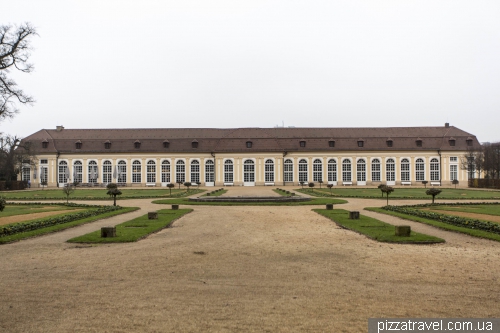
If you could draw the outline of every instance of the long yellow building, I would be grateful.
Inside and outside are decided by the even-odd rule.
[[[321,182],[335,186],[400,185],[414,186],[426,181],[433,185],[450,185],[455,178],[463,185],[467,184],[468,173],[460,168],[460,162],[467,151],[480,146],[476,136],[447,124],[440,127],[343,128],[256,128],[210,129],[185,128],[181,129],[66,129],[61,126],[51,130],[43,129],[25,138],[36,150],[36,164],[23,166],[20,178],[30,182],[35,187],[46,181],[48,187],[62,186],[69,182],[104,185],[112,182],[127,186],[165,186],[169,183],[186,182],[199,183],[203,186],[220,186],[297,185],[301,182]]]

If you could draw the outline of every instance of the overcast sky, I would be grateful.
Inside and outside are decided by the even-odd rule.
[[[327,1],[191,0],[97,0],[74,1],[68,0],[19,0],[2,3],[0,14],[0,24],[33,23],[40,36],[33,39],[32,61],[36,67],[32,74],[10,73],[19,85],[36,99],[34,107],[21,106],[19,116],[0,124],[0,132],[25,136],[42,129],[62,125],[66,128],[261,127],[287,126],[324,127],[444,126],[445,122],[476,135],[480,141],[500,141],[500,1],[462,0]]]

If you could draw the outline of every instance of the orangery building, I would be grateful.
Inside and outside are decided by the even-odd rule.
[[[25,138],[24,142],[29,142],[35,156],[34,163],[23,165],[19,178],[31,182],[32,187],[45,186],[53,187],[75,182],[85,185],[104,185],[117,182],[121,186],[165,186],[170,183],[186,182],[197,183],[203,186],[226,186],[297,185],[301,182],[320,182],[336,186],[419,185],[425,180],[431,185],[450,185],[453,180],[458,180],[460,185],[466,185],[468,173],[460,168],[460,161],[469,149],[479,148],[480,144],[474,135],[452,126],[446,125],[437,127],[343,128],[240,128],[226,129],[204,128],[114,129],[67,129],[58,125],[56,129],[43,129]]]

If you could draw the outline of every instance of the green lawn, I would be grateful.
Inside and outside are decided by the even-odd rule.
[[[138,207],[120,207],[120,209],[114,211],[108,212],[98,215],[76,220],[66,223],[53,225],[48,227],[18,233],[11,235],[4,236],[0,236],[0,244],[15,242],[23,239],[35,237],[59,231],[73,227],[92,222],[102,219],[130,212],[139,209]],[[41,221],[47,219],[40,219]],[[11,226],[12,224],[5,226]]]
[[[412,230],[410,237],[395,236],[395,226],[367,216],[361,215],[359,219],[348,219],[348,210],[338,209],[331,210],[321,209],[314,209],[313,211],[330,219],[342,227],[357,232],[377,241],[383,242],[413,244],[417,243],[419,244],[440,243],[445,241],[440,238],[419,233],[413,232]]]
[[[186,198],[178,198],[180,199],[157,200],[153,201],[153,203],[158,204],[169,204],[190,205],[231,206],[291,206],[314,205],[324,205],[332,203],[333,204],[342,204],[347,202],[346,200],[329,198],[321,198],[313,199],[309,201],[297,202],[198,202],[190,201]]]
[[[68,240],[68,242],[79,243],[111,243],[134,242],[146,237],[151,234],[167,227],[175,220],[192,211],[192,209],[185,209],[173,210],[166,209],[158,211],[158,219],[149,220],[147,214],[123,223],[116,226],[116,233],[117,237],[107,238],[101,238],[101,232],[100,230]]]
[[[23,191],[18,191],[12,192],[8,191],[0,192],[0,196],[4,197],[7,200],[49,200],[66,199],[66,196],[61,189],[47,189],[45,190]],[[170,191],[168,188],[156,189],[142,189],[120,188],[122,195],[117,196],[117,200],[126,199],[147,198],[170,197]],[[104,200],[108,199],[112,202],[112,196],[111,198],[106,194],[107,190],[106,188],[97,188],[91,189],[77,188],[74,193],[70,195],[69,200]],[[187,193],[185,189],[172,189],[172,197],[182,197],[204,192],[206,190],[191,188]]]
[[[422,223],[426,224],[442,229],[450,231],[463,233],[471,236],[490,239],[491,240],[500,241],[500,235],[486,231],[467,228],[446,223],[435,220],[397,212],[385,210],[381,208],[375,207],[367,207],[366,210],[372,211],[384,214],[398,217],[404,219]]]
[[[324,197],[343,197],[366,198],[377,198],[382,199],[381,191],[376,188],[341,188],[335,187],[331,189],[331,194],[329,188],[315,188],[312,190],[306,187],[303,189],[295,189],[299,192],[310,195]],[[443,199],[500,199],[500,191],[493,191],[447,188],[439,188],[443,191],[436,197],[436,201]],[[425,193],[428,188],[395,188],[394,192],[390,193],[389,199],[427,199],[431,201],[432,197]]]
[[[440,211],[451,211],[464,212],[480,214],[500,216],[500,205],[482,205],[466,205],[462,206],[452,205],[454,206],[447,205],[443,205],[428,207],[432,210]],[[484,218],[487,219],[487,217]]]
[[[36,213],[56,211],[67,210],[78,209],[78,207],[74,207],[62,206],[58,205],[56,206],[46,205],[35,204],[31,205],[6,205],[5,209],[0,213],[0,218],[5,217],[19,215],[32,214]]]

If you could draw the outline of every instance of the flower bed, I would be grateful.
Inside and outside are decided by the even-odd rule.
[[[430,204],[411,205],[403,206],[386,206],[381,208],[386,210],[419,217],[433,220],[457,226],[462,227],[490,232],[496,234],[500,234],[500,224],[496,223],[454,216],[432,212],[424,211],[418,208],[442,206],[465,205],[498,205],[498,203],[486,203],[462,203]]]

